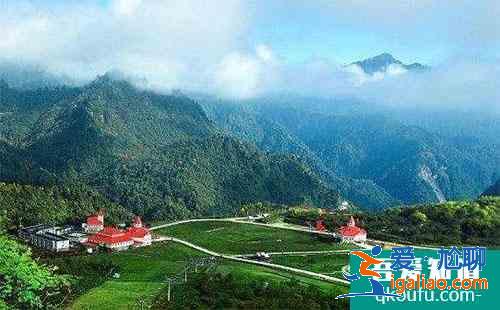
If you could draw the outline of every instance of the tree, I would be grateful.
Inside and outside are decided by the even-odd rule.
[[[0,234],[0,309],[3,304],[15,309],[39,309],[43,308],[48,309],[56,308],[63,303],[69,291],[72,279],[66,276],[56,275],[46,266],[41,265],[32,259],[30,250],[14,241]]]

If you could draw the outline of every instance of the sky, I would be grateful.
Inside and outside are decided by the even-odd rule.
[[[498,105],[500,33],[500,1],[432,0],[355,0],[345,1],[323,0],[308,1],[292,0],[220,0],[214,1],[175,0],[0,0],[0,61],[40,66],[53,73],[87,81],[107,71],[116,70],[144,82],[142,86],[159,90],[180,89],[206,92],[232,98],[249,98],[282,91],[325,96],[355,95],[367,100],[383,101],[393,104],[407,103]],[[418,62],[432,66],[432,72],[417,76],[402,72],[401,67],[370,77],[349,64],[387,51],[405,63]]]

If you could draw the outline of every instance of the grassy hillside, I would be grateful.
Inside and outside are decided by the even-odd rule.
[[[296,256],[292,255],[275,256],[271,259],[273,263],[278,264],[325,274],[340,278],[343,278],[341,269],[349,264],[349,257],[347,253],[343,254],[327,254],[303,256],[299,255]]]
[[[165,276],[174,275],[182,271],[188,259],[202,255],[197,252],[185,247],[173,244],[162,244],[145,248],[118,253],[115,253],[108,258],[109,254],[102,254],[113,266],[112,273],[119,273],[120,277],[115,279],[111,277],[106,278],[103,283],[86,291],[72,303],[71,309],[85,309],[92,308],[105,309],[132,308],[138,304],[139,298],[150,302],[165,284]],[[84,266],[93,262],[103,259],[99,256],[89,256],[60,259],[52,262],[62,267],[62,272],[74,273],[78,271],[68,267],[77,264]],[[81,282],[85,281],[85,277],[90,276],[83,273],[78,275]]]
[[[129,308],[139,307],[141,303],[148,305],[161,295],[165,286],[165,277],[180,274],[189,260],[204,255],[180,245],[168,243],[163,243],[147,247],[118,253],[93,256],[60,258],[50,261],[61,267],[60,272],[73,274],[78,278],[77,287],[81,288],[87,285],[86,289],[78,290],[79,294],[71,303],[70,309],[84,309],[93,308],[106,309]],[[267,268],[226,261],[220,261],[215,271],[225,275],[231,275],[231,278],[244,283],[251,281],[260,285],[265,282],[283,285],[292,280],[300,286],[318,290],[331,297],[347,291],[347,287],[340,285],[331,284],[299,276],[295,276],[285,272],[278,272]],[[109,270],[93,276],[91,266],[95,263],[109,266]],[[175,302],[182,301],[183,285],[174,286],[173,297]],[[188,279],[195,278],[196,274],[191,271],[188,275]],[[218,292],[214,285],[208,287],[211,292]],[[192,298],[203,298],[204,294],[201,292]],[[95,279],[94,286],[89,285],[89,279]],[[115,278],[110,276],[115,273],[119,273],[121,277]],[[73,268],[78,265],[84,267],[83,269]],[[167,301],[162,301],[165,308]]]
[[[270,252],[293,251],[306,251],[348,249],[349,245],[342,245],[337,242],[328,238],[307,233],[290,230],[260,226],[250,224],[227,222],[211,221],[209,222],[196,222],[177,225],[158,230],[157,233],[182,239],[217,252],[228,254],[252,254],[261,251]]]
[[[232,272],[227,273],[223,272],[201,274],[197,274],[186,283],[174,288],[173,293],[176,297],[172,302],[167,302],[167,293],[165,288],[155,301],[153,308],[158,309],[272,309],[278,310],[285,309],[349,309],[349,300],[345,299],[335,300],[336,296],[348,290],[343,286],[325,284],[319,284],[313,281],[299,277],[290,277],[285,274],[272,273],[264,268],[249,268],[235,265]]]

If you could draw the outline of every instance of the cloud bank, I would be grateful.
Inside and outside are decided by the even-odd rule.
[[[265,1],[254,7],[251,2],[240,0],[218,0],[216,5],[205,1],[113,0],[106,4],[87,2],[66,1],[48,6],[42,2],[24,1],[0,1],[0,27],[2,31],[0,43],[0,61],[41,66],[51,73],[69,76],[83,82],[88,81],[105,72],[116,70],[143,82],[141,86],[158,90],[182,89],[213,94],[228,98],[244,99],[283,92],[325,97],[348,96],[391,105],[450,105],[500,110],[499,90],[500,61],[490,56],[480,59],[470,56],[483,46],[489,49],[500,41],[499,20],[493,13],[500,11],[500,5],[494,1],[491,5],[424,0],[408,3],[388,1],[338,1],[301,2],[300,8],[313,6],[325,15],[360,31],[393,32],[402,37],[416,35],[420,26],[431,21],[439,26],[433,34],[437,40],[447,40],[461,46],[459,51],[462,56],[435,66],[429,72],[414,74],[397,65],[391,65],[386,71],[368,75],[358,66],[335,63],[330,60],[316,58],[300,64],[287,62],[285,57],[274,52],[270,43],[251,43],[246,40],[249,29],[253,28],[255,10],[265,9]],[[469,12],[464,23],[460,21],[461,11]]]

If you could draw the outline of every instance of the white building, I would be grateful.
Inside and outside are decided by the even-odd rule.
[[[19,236],[29,243],[37,247],[56,252],[65,251],[70,248],[70,240],[60,235],[60,234],[66,230],[56,227],[51,226],[47,225],[41,224],[33,226],[24,228],[19,231]]]

